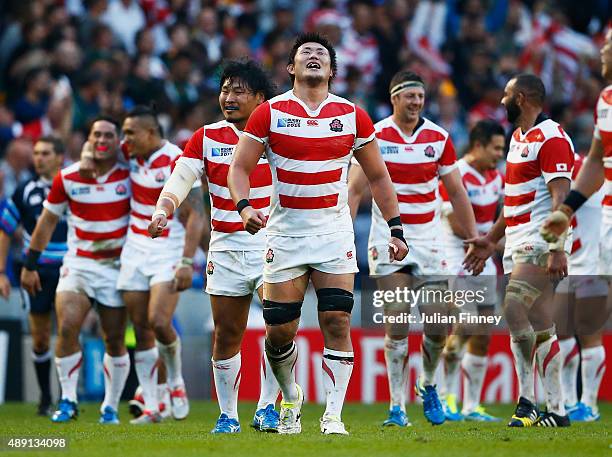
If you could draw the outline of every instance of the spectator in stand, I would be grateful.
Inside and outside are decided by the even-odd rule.
[[[5,198],[13,195],[18,185],[28,180],[33,176],[30,170],[32,163],[33,143],[28,139],[14,139],[8,144],[4,158],[0,162],[0,176],[2,179],[2,186],[0,198]]]
[[[136,33],[146,25],[145,16],[137,0],[109,0],[109,5],[106,11],[102,16],[102,21],[108,25],[119,39],[126,50],[130,55],[134,55],[136,51],[135,40]]]

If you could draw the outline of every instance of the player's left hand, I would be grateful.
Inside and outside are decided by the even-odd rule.
[[[173,289],[178,292],[185,290],[191,287],[193,274],[193,266],[184,264],[179,264],[176,269],[174,278],[173,283]]]
[[[552,281],[557,282],[568,276],[568,272],[567,257],[564,251],[551,251],[548,257],[547,271],[549,274]]]
[[[495,249],[495,244],[486,236],[480,236],[482,237],[477,237],[466,239],[463,244],[468,248],[462,265],[475,276],[481,273],[484,268],[486,260],[491,256]]]
[[[148,227],[148,232],[152,238],[156,238],[160,236],[167,225],[168,221],[166,217],[161,214],[157,214],[151,222]]]
[[[409,251],[407,244],[403,241],[395,237],[391,237],[389,244],[389,258],[391,262],[395,260],[400,261],[404,259],[407,255]]]

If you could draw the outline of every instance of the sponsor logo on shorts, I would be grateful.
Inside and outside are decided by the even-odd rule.
[[[126,195],[127,193],[127,188],[124,184],[120,184],[116,186],[115,191],[117,195]]]
[[[353,260],[353,251],[351,250],[352,251],[347,251],[346,255],[347,259],[351,260],[352,258]]]
[[[424,151],[424,155],[429,158],[433,158],[435,156],[435,152],[434,148],[430,145],[428,145],[425,149]]]
[[[394,154],[398,154],[399,152],[399,147],[397,146],[384,146],[380,148],[381,152],[381,154],[385,155]]]
[[[211,148],[211,155],[214,157],[224,157],[232,155],[234,148],[232,147],[223,147],[219,148]]]
[[[336,118],[331,121],[329,125],[330,126],[330,130],[334,132],[340,132],[343,130],[343,126],[342,122],[338,119]]]
[[[307,126],[317,126],[319,125],[317,120],[315,119],[308,119],[306,123]]]
[[[272,263],[274,259],[274,254],[273,249],[269,248],[267,252],[265,258],[266,262],[268,263]]]
[[[377,260],[379,256],[379,255],[378,251],[376,247],[374,247],[370,249],[371,256],[373,260]]]
[[[85,186],[81,187],[78,187],[71,189],[70,194],[74,196],[75,195],[82,195],[89,194],[91,190],[89,186]]]
[[[209,261],[207,265],[207,273],[208,275],[212,275],[214,272],[214,265],[212,261]]]
[[[293,118],[279,118],[277,121],[277,127],[294,128],[299,128],[301,125],[301,119]]]
[[[155,176],[155,181],[158,182],[164,182],[165,180],[165,174],[162,172],[164,171],[159,171]]]

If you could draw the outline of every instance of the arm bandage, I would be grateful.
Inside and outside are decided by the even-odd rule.
[[[191,168],[180,160],[178,160],[170,177],[164,186],[160,195],[160,199],[165,198],[171,200],[175,206],[174,210],[184,201],[198,178]]]

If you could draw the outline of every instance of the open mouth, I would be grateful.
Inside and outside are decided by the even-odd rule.
[[[239,107],[237,106],[231,105],[233,106],[226,106],[223,108],[227,111],[238,111],[239,109]]]
[[[306,66],[307,69],[321,69],[321,67],[319,63],[315,62],[309,62]]]

